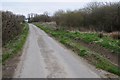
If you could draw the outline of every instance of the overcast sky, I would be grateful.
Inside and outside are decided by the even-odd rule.
[[[82,8],[86,6],[86,4],[88,4],[90,2],[117,2],[120,0],[2,0],[0,4],[1,5],[3,6],[0,6],[0,10],[2,10],[7,11],[5,10],[11,11],[16,14],[22,14],[26,16],[27,16],[28,13],[34,13],[41,14],[45,12],[46,10],[49,14],[50,15],[51,15],[56,11],[60,9],[65,10],[73,10]]]

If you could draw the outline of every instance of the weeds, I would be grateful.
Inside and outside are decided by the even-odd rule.
[[[14,55],[18,53],[22,48],[26,40],[28,33],[29,27],[28,29],[28,24],[26,23],[24,23],[24,24],[23,28],[24,26],[23,30],[20,35],[16,37],[12,40],[8,42],[5,46],[2,47],[8,50],[3,50],[2,58],[2,62],[4,65],[4,62]]]

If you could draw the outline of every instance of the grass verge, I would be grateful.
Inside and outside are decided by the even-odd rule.
[[[97,53],[95,53],[89,50],[88,48],[84,47],[79,43],[73,40],[73,38],[74,37],[74,39],[77,38],[78,38],[78,36],[71,36],[72,34],[72,33],[67,31],[61,30],[52,30],[51,28],[43,27],[45,26],[38,24],[40,23],[35,23],[36,27],[37,26],[43,30],[50,35],[51,35],[61,42],[63,44],[69,48],[70,48],[77,53],[78,53],[79,56],[83,57],[88,60],[91,64],[95,65],[96,67],[107,71],[117,75],[120,76],[120,68],[117,66],[113,64],[107,59],[103,57]],[[83,34],[82,36],[84,37]],[[93,39],[95,38],[90,38]],[[76,34],[75,32],[74,34]],[[79,35],[80,37],[80,34]],[[90,39],[89,40],[91,41]]]
[[[21,51],[23,47],[27,37],[29,28],[27,23],[24,23],[23,25],[23,29],[20,35],[19,35],[10,41],[4,46],[2,46],[4,47],[2,48],[6,50],[3,50],[2,59],[2,64],[4,64],[6,60],[7,60],[16,54],[20,51]]]
[[[113,53],[120,54],[120,44],[119,46],[120,40],[116,40],[111,38],[112,37],[106,36],[102,37],[104,38],[99,38],[98,35],[98,33],[87,33],[75,32],[71,32],[70,34],[70,38],[71,37],[74,39],[78,39],[79,38],[88,43],[95,43],[102,46],[103,47],[109,50]]]

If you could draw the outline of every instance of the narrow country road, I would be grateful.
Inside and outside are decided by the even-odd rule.
[[[36,25],[30,24],[29,23],[30,32],[29,30],[29,35],[26,43],[24,47],[23,54],[22,54],[20,63],[19,63],[14,76],[16,78],[99,78],[99,76],[86,62],[74,53],[66,48],[55,40],[53,39],[49,36],[43,31],[35,26]]]

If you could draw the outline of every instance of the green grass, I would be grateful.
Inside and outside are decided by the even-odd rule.
[[[10,41],[4,46],[2,47],[6,49],[3,53],[2,56],[2,63],[4,64],[6,60],[7,60],[16,54],[21,50],[22,50],[22,48],[26,40],[28,33],[29,28],[27,23],[24,23],[23,26],[23,30],[20,35],[19,35]]]
[[[120,68],[117,66],[116,66],[109,61],[107,61],[109,60],[105,58],[100,55],[101,54],[95,53],[91,51],[87,48],[82,46],[80,43],[75,41],[74,39],[76,39],[80,38],[89,43],[90,42],[94,42],[99,41],[98,45],[99,44],[106,46],[110,46],[105,44],[109,44],[106,42],[111,42],[116,44],[114,45],[118,45],[116,39],[114,42],[114,40],[110,38],[110,41],[109,38],[105,37],[101,39],[105,40],[103,42],[105,43],[100,43],[100,38],[97,37],[97,34],[79,33],[81,32],[70,32],[63,30],[55,30],[45,27],[44,26],[37,23],[34,24],[43,30],[50,35],[51,35],[61,42],[63,44],[74,51],[80,56],[86,59],[92,64],[96,66],[96,67],[107,71],[118,75],[120,76]],[[113,50],[113,45],[112,48]]]
[[[104,38],[99,38],[97,33],[87,33],[73,32],[75,33],[71,33],[71,37],[74,39],[75,39],[79,38],[88,43],[94,43],[98,44],[107,49],[114,53],[119,54],[120,54],[120,45],[119,44],[120,40],[116,40],[111,38],[107,36],[102,37]]]

